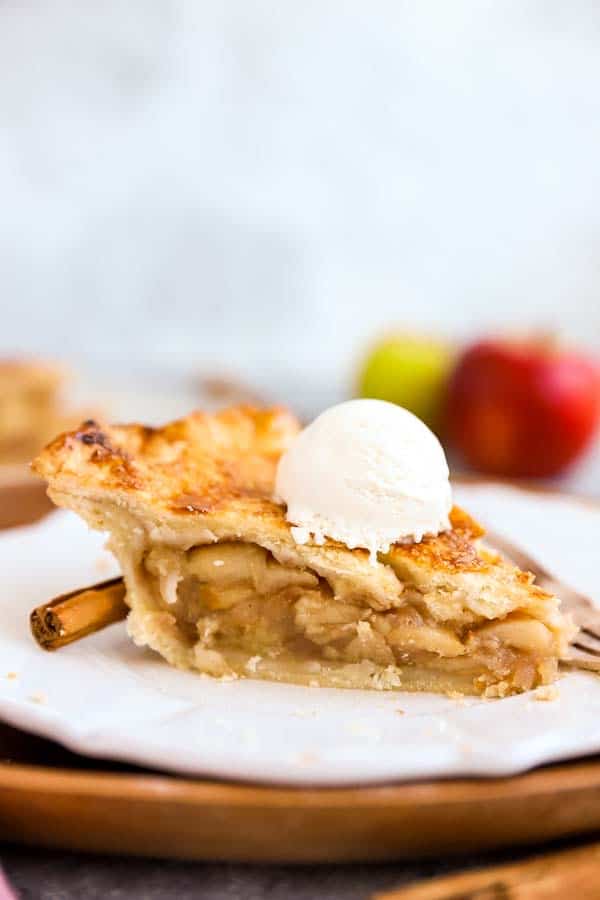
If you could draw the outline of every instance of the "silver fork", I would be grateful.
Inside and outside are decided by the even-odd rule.
[[[575,623],[580,629],[573,642],[569,647],[567,655],[561,659],[561,663],[567,667],[585,669],[600,672],[600,608],[596,608],[591,599],[553,576],[536,560],[504,537],[488,532],[489,544],[521,569],[533,573],[536,577],[536,583],[543,589],[555,594],[561,599],[561,610],[571,614]]]

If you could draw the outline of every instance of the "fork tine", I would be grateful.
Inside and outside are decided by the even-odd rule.
[[[575,637],[573,644],[581,649],[594,654],[600,655],[600,635],[595,631],[589,628],[587,624],[583,625],[578,633]]]
[[[596,640],[600,643],[600,626],[598,630],[594,630],[589,627],[588,620],[585,624],[581,626],[581,632],[585,633],[589,637]]]
[[[576,640],[572,646],[577,648],[580,650],[598,657],[600,658],[600,646],[591,646],[586,644],[579,640]]]
[[[576,636],[576,640],[580,641],[589,645],[596,646],[600,651],[600,634],[596,630],[589,628],[588,623],[586,622],[581,625],[579,633]]]
[[[600,672],[600,657],[581,650],[574,646],[570,646],[568,655],[560,660],[561,664],[569,668],[583,669],[598,672]]]

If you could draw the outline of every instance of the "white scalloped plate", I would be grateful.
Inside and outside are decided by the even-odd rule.
[[[440,696],[308,688],[247,680],[224,682],[172,669],[154,655],[130,644],[122,624],[51,654],[38,649],[29,635],[29,610],[53,595],[110,577],[116,571],[111,558],[102,548],[103,536],[91,532],[72,514],[57,511],[39,524],[0,533],[0,569],[2,573],[0,653],[0,717],[9,724],[55,740],[85,755],[127,761],[179,773],[293,785],[358,785],[404,779],[467,775],[493,776],[514,774],[543,763],[600,751],[600,678],[583,672],[564,675],[559,682],[559,698],[541,703],[532,693],[493,702],[472,698],[459,701]],[[565,496],[535,494],[508,487],[464,485],[456,489],[456,499],[483,521],[522,546],[553,572],[600,601],[600,508]]]

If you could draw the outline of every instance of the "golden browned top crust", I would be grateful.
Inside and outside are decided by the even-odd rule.
[[[450,515],[451,529],[436,536],[425,536],[419,544],[395,544],[388,555],[393,563],[395,556],[410,557],[420,564],[432,569],[451,571],[462,571],[486,568],[488,563],[478,552],[474,541],[484,535],[484,529],[461,508],[454,506]]]
[[[137,424],[101,426],[94,420],[86,420],[77,430],[60,435],[34,460],[33,469],[50,482],[72,483],[84,491],[124,492],[141,496],[153,507],[189,515],[217,510],[236,502],[255,500],[270,504],[277,462],[283,450],[299,429],[298,421],[284,409],[260,409],[248,407],[234,407],[213,415],[197,412],[160,428],[154,428]]]
[[[158,520],[188,520],[189,525],[196,516],[209,524],[217,519],[252,518],[255,527],[264,527],[290,541],[290,527],[285,518],[285,509],[272,499],[277,461],[300,427],[294,416],[283,408],[234,407],[215,414],[197,412],[160,428],[132,425],[101,426],[93,420],[86,421],[76,430],[57,437],[33,462],[34,471],[49,481],[51,496],[84,496],[95,501],[111,500],[122,506],[132,506]],[[441,535],[428,537],[418,544],[396,544],[386,556],[393,565],[400,557],[428,568],[450,572],[480,571],[490,567],[491,560],[478,552],[475,542],[484,530],[466,513],[455,506],[451,514],[451,529]],[[326,541],[323,552],[368,559],[367,550],[351,550],[335,541]]]

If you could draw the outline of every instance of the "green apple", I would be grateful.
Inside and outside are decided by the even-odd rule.
[[[375,345],[367,357],[359,373],[358,392],[360,396],[385,400],[402,406],[414,413],[435,431],[439,432],[442,422],[442,410],[445,392],[454,357],[453,349],[446,343],[425,337],[402,334],[392,334]]]

